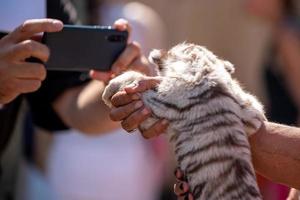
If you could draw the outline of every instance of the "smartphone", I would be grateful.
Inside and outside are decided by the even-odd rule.
[[[110,27],[98,26],[88,26],[68,25],[64,25],[62,31],[51,33],[44,33],[42,40],[42,42],[50,48],[50,55],[49,59],[45,64],[47,70],[76,71],[87,71],[93,69],[101,71],[109,71],[112,65],[125,48],[127,43],[128,35],[128,31],[119,31]]]

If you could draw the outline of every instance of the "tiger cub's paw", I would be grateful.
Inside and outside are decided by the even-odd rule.
[[[253,96],[249,94],[247,94],[247,99],[244,105],[243,110],[243,117],[242,119],[244,124],[245,130],[248,136],[252,135],[253,134],[258,131],[258,130],[262,125],[264,121],[267,121],[267,117],[266,119],[265,115],[263,108],[263,105]]]
[[[135,83],[144,78],[145,76],[140,73],[133,71],[128,71],[112,79],[105,88],[103,93],[102,96],[104,103],[110,107],[112,107],[111,100],[112,96],[118,92],[123,90],[125,87]]]

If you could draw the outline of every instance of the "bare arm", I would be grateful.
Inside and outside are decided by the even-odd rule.
[[[265,122],[258,132],[250,137],[250,142],[253,158],[254,166],[257,172],[276,182],[300,189],[300,128],[282,125],[269,122]],[[129,120],[133,114],[131,113],[140,112],[139,110],[134,108],[134,102],[132,98],[133,93],[144,91],[145,89],[153,87],[156,83],[151,83],[151,80],[148,80],[140,83],[134,89],[126,90],[128,94],[120,92],[116,94],[112,97],[112,102],[115,107],[111,110],[110,115],[114,121],[122,121],[123,128],[127,130],[128,125],[124,126],[125,125],[131,123],[130,127],[138,127],[139,124],[148,117],[140,114],[140,120]],[[166,125],[160,123],[156,126],[151,128],[141,133],[148,138],[157,136],[166,129]]]
[[[269,122],[265,122],[258,132],[250,137],[250,142],[252,154],[253,163],[255,168],[258,173],[262,175],[275,182],[281,183],[291,187],[300,188],[300,128],[292,127]],[[174,187],[174,191],[178,198],[179,199],[186,199],[193,200],[192,196],[189,192],[189,186],[185,181],[183,172],[180,170],[178,168],[175,174],[177,181]]]
[[[102,94],[104,87],[104,82],[108,82],[111,77],[111,74],[118,74],[125,70],[132,69],[141,71],[147,74],[151,73],[153,67],[149,65],[147,59],[141,54],[141,50],[138,43],[132,42],[127,44],[126,48],[112,66],[112,73],[92,71],[90,74],[92,78],[101,81],[91,81],[88,85],[67,90],[55,101],[53,105],[55,110],[66,124],[70,127],[80,130],[85,133],[100,133],[107,132],[114,129],[119,126],[118,123],[111,121],[109,117],[109,110],[108,108],[101,99]],[[121,19],[116,21],[114,25],[118,30],[128,30],[130,35],[131,29],[127,21]]]
[[[295,127],[288,126],[267,122],[266,121],[264,125],[257,133],[250,137],[250,141],[253,159],[254,166],[257,172],[273,181],[281,183],[296,188],[300,189],[300,129]]]
[[[87,85],[83,86],[74,88],[67,91],[63,94],[55,101],[53,105],[55,110],[66,124],[71,127],[80,130],[85,133],[102,133],[107,132],[114,129],[119,125],[109,119],[109,112],[108,108],[101,99],[101,96],[105,85],[101,82],[96,81],[92,81]]]

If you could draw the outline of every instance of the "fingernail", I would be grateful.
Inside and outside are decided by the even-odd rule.
[[[132,95],[132,100],[139,100],[140,98],[140,94],[139,93],[135,93],[137,94]]]
[[[149,114],[151,112],[146,108],[145,107],[142,111],[142,114],[145,115]]]
[[[138,101],[135,105],[135,109],[137,109],[141,107],[143,105],[142,101]]]
[[[52,23],[56,28],[62,28],[63,26],[62,22],[57,20],[53,20]]]

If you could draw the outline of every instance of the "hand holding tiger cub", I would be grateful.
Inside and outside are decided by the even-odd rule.
[[[196,200],[205,199],[209,200],[221,199],[225,200],[230,199],[261,199],[251,159],[251,155],[248,137],[259,129],[265,119],[261,104],[251,95],[242,90],[240,86],[231,76],[234,70],[233,66],[228,62],[220,59],[207,49],[197,45],[184,43],[174,47],[169,52],[159,51],[153,51],[149,58],[159,67],[159,76],[155,78],[150,78],[140,73],[132,71],[126,72],[110,81],[103,94],[103,101],[112,108],[111,98],[118,92],[128,93],[128,85],[142,83],[140,82],[156,79],[156,87],[149,89],[137,96],[132,95],[130,99],[142,99],[142,102],[138,101],[128,107],[140,108],[142,103],[151,109],[151,116],[149,110],[144,117],[149,117],[138,126],[144,131],[156,125],[160,119],[167,119],[169,123],[166,133],[174,147],[176,158],[179,166],[185,173],[191,192]],[[135,109],[128,109],[127,115],[132,113]],[[136,117],[130,119],[139,119],[136,113]]]
[[[113,106],[111,109],[110,116],[113,121],[122,121],[121,124],[124,129],[129,132],[133,130],[138,128],[140,124],[150,117],[152,111],[144,106],[141,100],[141,93],[154,88],[158,85],[160,81],[160,77],[145,77],[145,79],[141,80],[136,83],[132,85],[125,87],[124,90],[120,91],[113,95],[111,99],[111,103]],[[144,130],[140,130],[145,139],[151,138],[157,136],[162,133],[166,130],[168,125],[168,121],[164,119],[161,119],[148,129]]]
[[[112,99],[105,101],[109,102],[111,109],[110,116],[113,121],[122,121],[122,126],[126,131],[130,132],[135,129],[150,116],[150,110],[142,105],[141,98],[141,94],[147,90],[157,87],[158,83],[160,82],[161,78],[157,77],[143,77],[143,79],[135,82],[128,85],[124,86],[124,90],[116,91],[116,93],[109,97]],[[262,106],[256,100],[252,95],[243,92],[240,87],[231,88],[237,93],[242,92],[245,93],[240,101],[244,101],[244,107],[253,107],[253,111],[249,111],[248,115],[251,113],[255,115],[255,112],[263,113]],[[161,119],[148,129],[140,129],[142,135],[146,138],[151,138],[156,136],[164,132],[168,125],[168,121],[165,119]],[[247,128],[247,133],[253,133],[257,128],[247,122],[246,118],[244,121],[246,130]],[[227,68],[233,68],[229,62],[223,62],[228,65]],[[151,60],[155,59],[155,55],[155,51],[153,51]],[[257,120],[258,124],[262,118]],[[246,117],[254,117],[252,116],[244,116]],[[157,59],[156,62],[160,62]],[[124,84],[123,82],[118,84]],[[159,65],[160,63],[155,63]]]
[[[123,19],[117,19],[114,24],[113,27],[120,31],[124,31],[127,30],[129,34],[129,38],[127,42],[127,45],[125,49],[113,64],[110,72],[104,72],[93,70],[90,71],[90,74],[91,78],[102,81],[102,82],[106,83],[113,77],[127,70],[135,70],[148,75],[152,77],[155,73],[155,68],[150,64],[146,58],[141,52],[140,44],[139,43],[134,41],[132,42],[130,41],[130,37],[132,29],[130,25],[127,20]]]

